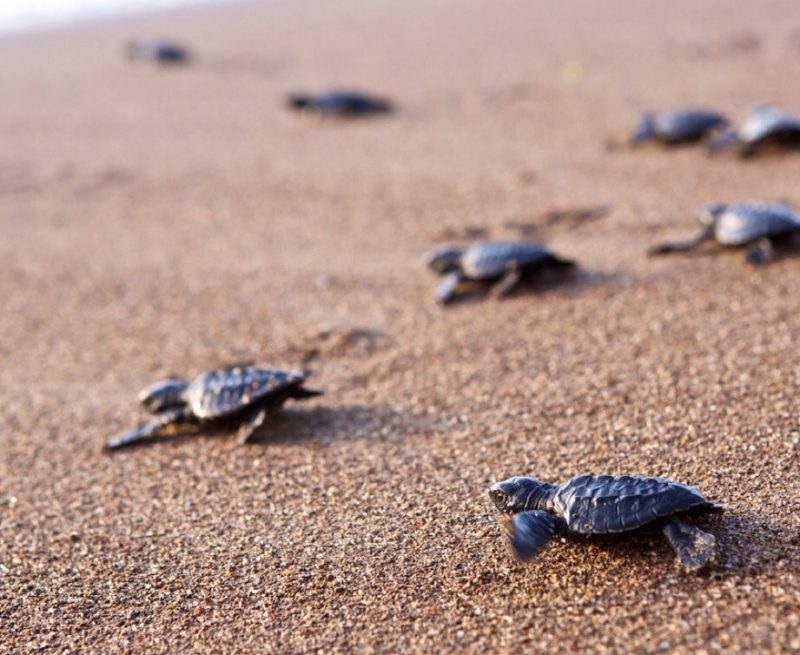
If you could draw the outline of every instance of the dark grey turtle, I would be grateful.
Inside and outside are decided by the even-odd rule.
[[[525,277],[546,269],[563,271],[574,269],[574,262],[560,258],[538,243],[526,242],[480,241],[466,248],[452,245],[445,245],[436,249],[428,255],[427,266],[444,278],[436,293],[436,298],[439,303],[446,304],[452,300],[459,285],[465,281],[476,281],[494,284],[493,291],[498,296],[506,295]]]
[[[721,507],[706,500],[700,492],[684,484],[659,478],[638,476],[582,475],[556,486],[528,477],[514,477],[491,486],[489,494],[498,509],[511,516],[507,525],[514,554],[521,560],[531,559],[554,536],[560,534],[577,537],[587,537],[635,531],[644,528],[660,529],[676,552],[681,567],[688,572],[699,571],[714,559],[716,552],[716,537],[680,520],[682,516],[720,511]]]
[[[800,117],[769,105],[764,105],[755,109],[739,129],[730,129],[725,131],[709,144],[708,151],[712,155],[735,144],[739,144],[739,154],[743,157],[750,156],[768,144],[783,146],[800,146]]]
[[[649,140],[654,140],[667,145],[675,145],[696,142],[702,139],[713,130],[724,127],[728,122],[725,116],[715,111],[690,109],[645,113],[641,118],[640,122],[630,141],[631,146],[635,146]]]
[[[289,108],[298,111],[311,112],[323,117],[356,117],[371,114],[378,114],[387,113],[393,110],[393,104],[387,99],[370,96],[359,92],[334,90],[316,96],[304,93],[293,93],[288,96],[287,101]]]
[[[177,43],[157,40],[151,41],[137,41],[130,41],[126,46],[126,54],[128,58],[132,60],[137,59],[150,60],[160,64],[170,65],[183,64],[188,64],[192,59],[191,54],[187,48]]]
[[[703,228],[701,233],[693,239],[656,245],[649,250],[649,254],[656,255],[688,251],[707,241],[714,241],[720,245],[730,247],[747,247],[746,261],[755,264],[771,261],[775,256],[775,247],[788,245],[800,230],[800,217],[784,203],[774,202],[768,203],[740,202],[729,206],[724,204],[713,204],[705,207],[700,218]]]
[[[246,443],[253,433],[263,422],[268,412],[280,408],[287,399],[303,399],[321,395],[321,391],[303,388],[305,377],[303,372],[248,365],[238,365],[202,373],[190,382],[177,379],[171,379],[153,384],[139,393],[139,400],[144,407],[156,415],[153,420],[139,427],[112,438],[107,444],[109,450],[131,445],[158,434],[167,426],[184,423],[201,424],[229,420],[239,422],[239,443]]]

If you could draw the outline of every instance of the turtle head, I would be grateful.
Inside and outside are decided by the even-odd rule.
[[[713,203],[704,206],[701,212],[699,219],[702,226],[706,228],[711,228],[715,226],[718,219],[727,209],[727,205],[723,203]]]
[[[653,137],[655,133],[655,117],[653,113],[644,113],[641,117],[639,124],[630,139],[630,146],[636,146]]]
[[[503,513],[516,513],[536,509],[546,509],[554,490],[554,486],[531,477],[517,476],[494,484],[489,490],[489,494],[496,507]]]
[[[301,110],[309,108],[312,104],[312,99],[310,95],[301,93],[291,93],[287,98],[287,104],[289,108],[296,110]]]
[[[427,255],[426,262],[427,266],[436,273],[443,275],[460,269],[460,261],[464,251],[461,247],[450,245],[445,245],[435,249]]]
[[[185,403],[183,395],[188,385],[185,381],[177,379],[170,379],[164,381],[158,382],[148,387],[141,391],[138,398],[141,404],[151,412],[158,412],[170,407],[181,405]]]

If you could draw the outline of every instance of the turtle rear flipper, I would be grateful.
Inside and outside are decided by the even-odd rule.
[[[650,256],[656,256],[669,254],[679,252],[686,252],[692,250],[707,241],[713,239],[713,232],[710,230],[705,230],[700,234],[693,238],[680,241],[666,242],[650,247],[646,253]]]
[[[259,407],[249,414],[245,420],[240,426],[238,431],[237,440],[240,445],[248,443],[254,433],[263,423],[267,414],[267,410],[263,407]]]
[[[716,553],[716,538],[694,526],[674,518],[666,523],[663,530],[665,536],[676,553],[682,570],[688,573],[697,573],[714,560]]]
[[[519,559],[524,561],[530,559],[548,543],[552,537],[566,527],[564,520],[543,510],[531,510],[514,514],[510,519],[506,527],[514,554]]]
[[[578,268],[576,262],[570,259],[563,258],[553,253],[546,253],[548,254],[539,261],[539,267],[546,270],[550,270],[560,272],[571,272]]]
[[[461,272],[451,272],[445,276],[439,287],[437,288],[435,297],[437,302],[441,304],[447,304],[453,299],[456,290],[463,278]]]
[[[501,278],[492,289],[492,293],[497,297],[502,297],[508,295],[518,284],[522,277],[522,272],[517,262],[513,261],[508,264],[506,271]]]
[[[306,387],[294,387],[290,392],[290,397],[297,400],[315,397],[323,395],[323,390],[304,388]]]
[[[658,244],[649,248],[647,252],[648,256],[656,256],[670,254],[678,252],[686,252],[695,248],[699,243],[697,239],[692,239],[688,240],[671,242],[666,242]]]
[[[162,429],[169,425],[177,424],[187,422],[193,418],[188,408],[184,406],[165,410],[159,414],[151,421],[143,425],[128,431],[109,440],[106,445],[107,449],[112,450],[137,444],[153,436],[158,435]]]

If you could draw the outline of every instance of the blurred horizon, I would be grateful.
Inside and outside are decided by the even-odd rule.
[[[143,12],[179,6],[218,3],[230,3],[235,0],[1,0],[0,5],[0,33],[32,31],[37,29],[81,21]]]

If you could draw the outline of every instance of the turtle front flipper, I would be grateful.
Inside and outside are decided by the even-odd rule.
[[[441,304],[447,304],[453,299],[456,290],[463,279],[462,273],[455,271],[445,275],[443,281],[437,289],[435,297],[437,302]]]
[[[164,410],[151,421],[137,428],[128,431],[109,440],[106,445],[107,449],[113,450],[137,444],[149,438],[158,434],[166,426],[190,421],[192,417],[190,410],[186,407],[179,407]]]
[[[665,536],[676,553],[682,570],[688,573],[697,573],[714,560],[716,553],[716,538],[694,526],[674,518],[666,522],[663,531]]]
[[[531,510],[514,514],[508,521],[506,529],[511,541],[511,546],[515,556],[520,560],[525,561],[530,559],[547,544],[554,535],[566,529],[566,522],[561,518],[542,510]]]

